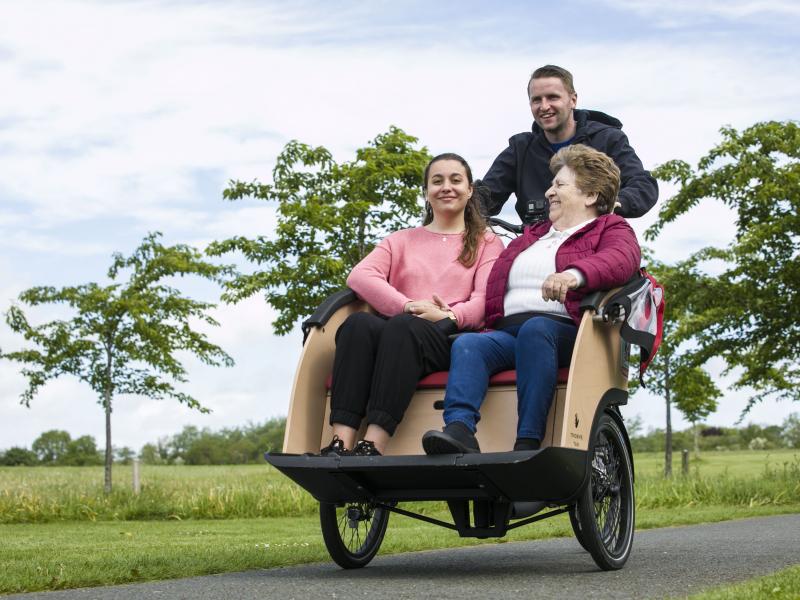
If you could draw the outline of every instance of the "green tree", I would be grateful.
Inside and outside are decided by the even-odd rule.
[[[31,466],[36,464],[38,459],[36,453],[26,448],[14,446],[8,449],[4,452],[0,452],[0,465],[5,466]]]
[[[66,431],[60,430],[50,430],[42,433],[33,443],[32,448],[33,452],[37,455],[39,462],[43,464],[57,464],[61,462],[67,454],[71,438],[70,434]]]
[[[178,459],[182,461],[186,461],[187,455],[193,443],[201,437],[201,432],[195,425],[186,425],[181,432],[172,437],[167,444],[169,450],[168,459],[171,463]]]
[[[103,460],[97,448],[96,442],[93,436],[85,435],[71,441],[68,445],[66,453],[59,464],[74,466],[81,466],[102,464]]]
[[[301,317],[310,315],[321,301],[332,292],[343,287],[348,273],[387,233],[408,226],[420,218],[420,192],[423,170],[430,157],[426,148],[415,149],[417,139],[392,126],[388,132],[379,135],[365,147],[357,150],[355,160],[337,164],[328,150],[294,141],[287,144],[278,156],[271,184],[235,181],[224,192],[224,199],[235,200],[250,197],[275,203],[278,215],[276,232],[253,239],[237,237],[211,244],[207,252],[215,256],[237,251],[259,267],[254,273],[239,275],[228,282],[223,298],[235,302],[263,291],[269,304],[279,312],[273,326],[277,334],[287,334]]]
[[[722,396],[720,391],[710,376],[702,367],[688,365],[675,371],[672,383],[675,393],[674,401],[679,409],[692,425],[693,432],[694,450],[695,455],[699,456],[700,452],[699,437],[700,433],[699,426],[703,420],[717,409],[717,400]]]
[[[230,366],[234,362],[221,348],[209,342],[205,335],[193,329],[192,322],[219,325],[206,311],[215,305],[186,297],[165,282],[179,276],[193,275],[216,281],[231,271],[230,267],[215,265],[205,261],[198,251],[185,245],[165,246],[160,243],[160,232],[148,235],[129,258],[116,253],[107,276],[114,282],[104,287],[94,283],[58,289],[51,287],[35,287],[20,293],[20,301],[31,306],[50,304],[65,304],[74,310],[74,316],[66,320],[54,320],[38,326],[31,325],[21,307],[15,304],[6,313],[6,321],[15,332],[22,334],[34,347],[0,355],[25,365],[22,372],[28,381],[28,387],[22,394],[21,403],[28,406],[40,388],[50,380],[65,375],[72,375],[88,384],[97,395],[105,414],[105,491],[110,494],[112,465],[111,418],[113,401],[116,394],[135,394],[157,399],[170,398],[207,413],[198,400],[175,389],[175,382],[186,382],[186,371],[178,357],[178,353],[193,354],[206,364]],[[117,281],[128,272],[127,282]]]
[[[282,450],[285,433],[286,421],[285,417],[271,418],[262,425],[251,425],[248,429],[248,438],[252,440],[261,453],[266,452],[279,452]]]
[[[781,438],[788,447],[795,448],[800,448],[800,413],[792,413],[783,421],[782,428]]]
[[[194,465],[231,464],[233,461],[231,455],[227,450],[224,437],[218,434],[212,434],[209,430],[204,430],[197,439],[194,440],[185,455],[185,464]]]
[[[132,460],[135,458],[136,454],[132,448],[126,446],[122,446],[124,447],[114,449],[115,458],[120,464],[127,465],[131,464]]]
[[[658,167],[653,173],[660,179],[678,183],[680,190],[661,207],[658,220],[647,232],[648,239],[656,237],[664,227],[702,202],[716,199],[736,212],[736,236],[727,247],[707,247],[696,252],[685,263],[685,269],[698,271],[712,260],[715,267],[723,266],[720,275],[708,277],[686,299],[692,317],[684,319],[678,337],[696,344],[685,353],[689,362],[699,366],[714,355],[724,358],[727,372],[736,372],[735,389],[750,389],[753,393],[744,412],[766,397],[800,400],[800,312],[789,308],[800,304],[800,156],[800,128],[795,121],[758,123],[740,132],[730,127],[721,129],[722,141],[699,161],[696,170],[684,161],[673,160]]]
[[[169,458],[168,449],[165,444],[159,443],[148,443],[142,446],[139,455],[143,463],[152,465],[159,464],[166,464]]]

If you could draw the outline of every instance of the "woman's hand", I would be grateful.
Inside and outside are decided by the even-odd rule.
[[[571,289],[578,288],[578,280],[573,274],[565,272],[563,273],[554,273],[549,275],[545,280],[542,286],[542,296],[544,300],[554,300],[564,304],[567,292]]]
[[[422,300],[409,302],[404,306],[404,311],[433,322],[448,318],[454,319],[454,316],[449,307],[442,299],[439,295],[434,293],[432,297],[433,301]]]
[[[446,318],[450,318],[450,312],[442,310],[436,307],[412,313],[417,316],[432,322],[436,322]]]
[[[441,308],[436,303],[429,300],[414,300],[406,303],[404,307],[404,312],[417,315],[423,312]]]

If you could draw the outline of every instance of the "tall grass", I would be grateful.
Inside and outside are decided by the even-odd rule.
[[[637,507],[650,508],[687,507],[705,505],[757,506],[795,504],[800,504],[800,470],[795,463],[792,468],[781,472],[765,473],[759,478],[747,478],[725,474],[706,477],[694,475],[669,479],[650,476],[637,479],[635,488]]]
[[[18,467],[0,468],[0,523],[25,523],[64,520],[107,520],[214,519],[289,516],[313,513],[318,504],[306,493],[269,466],[198,467],[176,466],[160,466],[143,468],[141,493],[134,496],[130,483],[130,470],[118,469],[114,491],[109,495],[103,494],[102,469],[93,467],[31,468]]]
[[[0,467],[0,523],[27,523],[61,521],[161,520],[252,518],[310,515],[316,512],[317,504],[311,496],[268,465],[199,467],[179,466],[143,466],[141,495],[132,494],[130,468],[116,468],[114,492],[106,497],[102,490],[102,467]],[[654,457],[637,457],[636,500],[638,508],[661,508],[711,506],[755,506],[800,504],[800,453],[781,452],[768,455],[748,453],[747,459],[735,460],[731,453],[706,453],[688,475],[665,479],[659,475],[660,468]],[[415,504],[413,509],[427,512],[441,508],[437,503]]]

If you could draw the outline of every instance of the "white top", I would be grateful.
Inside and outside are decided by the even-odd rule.
[[[547,276],[556,272],[555,261],[557,250],[571,235],[595,219],[591,219],[563,231],[558,231],[552,226],[547,233],[516,257],[510,270],[504,302],[504,312],[506,316],[531,311],[547,313],[569,317],[564,305],[560,302],[542,299],[542,287]],[[577,278],[579,287],[584,284],[584,275],[577,269],[568,269],[564,272],[573,274]]]

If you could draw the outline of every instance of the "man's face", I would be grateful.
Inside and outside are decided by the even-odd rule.
[[[559,134],[569,130],[572,122],[572,111],[576,105],[577,95],[568,93],[561,79],[554,77],[545,77],[531,80],[529,87],[529,98],[532,115],[536,123],[548,134],[548,138],[554,137],[558,138]]]

